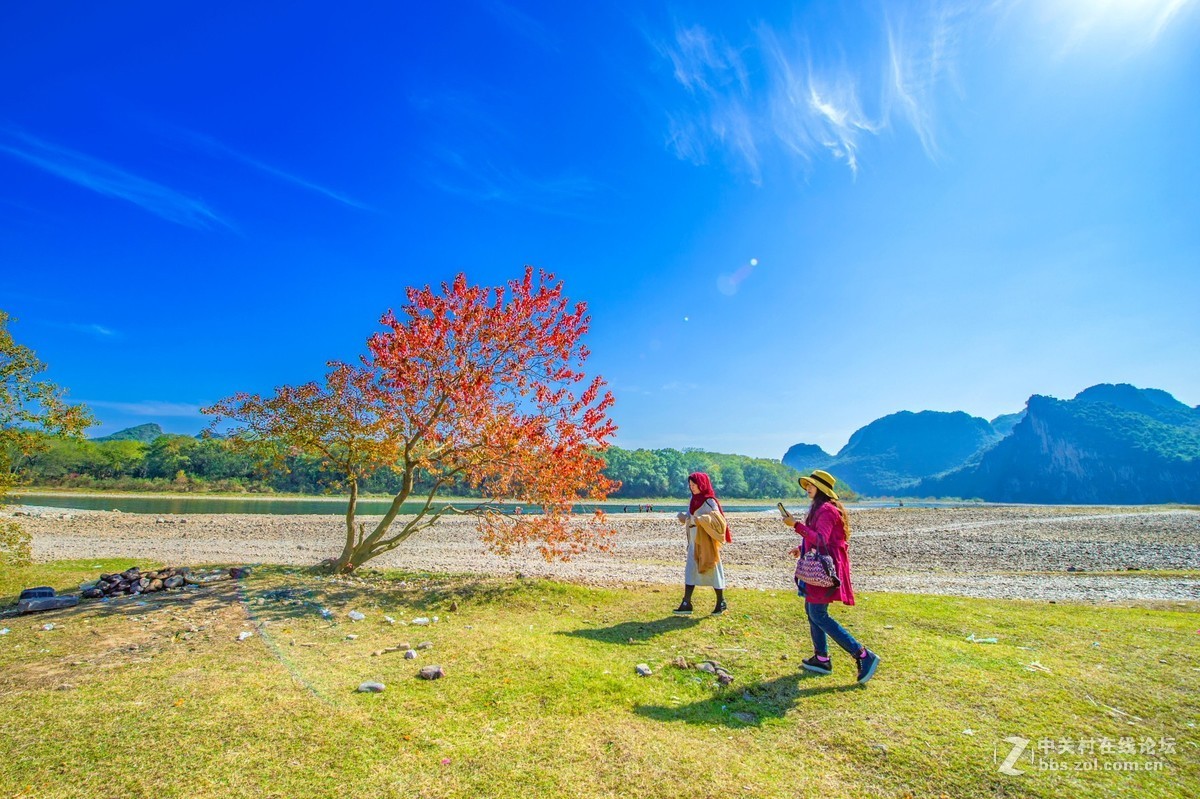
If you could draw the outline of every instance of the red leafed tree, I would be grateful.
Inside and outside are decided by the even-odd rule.
[[[581,342],[590,322],[583,303],[571,305],[553,275],[527,268],[523,278],[501,287],[471,286],[463,274],[439,290],[409,288],[406,305],[397,314],[390,311],[380,320],[386,330],[370,337],[360,367],[334,361],[324,383],[279,388],[272,398],[235,394],[205,411],[235,422],[231,437],[245,446],[271,445],[277,451],[318,455],[345,477],[350,496],[346,517],[346,540],[335,570],[348,573],[438,521],[446,512],[477,514],[483,540],[494,551],[507,555],[516,547],[534,543],[546,559],[565,559],[589,549],[610,550],[613,534],[601,512],[577,517],[571,507],[580,500],[602,501],[618,485],[603,476],[600,453],[616,431],[608,412],[614,400],[600,376],[589,380],[581,369],[589,351]],[[401,475],[401,487],[381,521],[370,529],[355,520],[359,480],[382,465]],[[479,490],[485,500],[468,508],[433,504],[439,494],[458,481]],[[503,514],[495,503],[507,498],[540,508],[541,513]],[[412,499],[423,503],[415,514],[399,517],[402,504]]]

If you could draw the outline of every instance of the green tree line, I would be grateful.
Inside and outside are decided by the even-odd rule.
[[[44,450],[29,457],[21,468],[23,481],[35,486],[86,489],[324,494],[342,491],[338,476],[328,471],[314,458],[290,455],[282,459],[282,466],[266,463],[244,452],[237,452],[223,439],[165,434],[148,443],[132,440],[96,441],[52,437]],[[603,454],[607,477],[621,482],[621,488],[612,495],[614,499],[687,496],[687,475],[698,470],[709,474],[720,497],[754,499],[794,497],[801,493],[797,483],[798,472],[774,460],[693,450],[659,449],[630,450],[610,446]],[[393,494],[398,490],[399,475],[385,468],[368,475],[359,485],[364,493]],[[478,495],[479,491],[464,483],[454,487],[453,493],[460,496]]]

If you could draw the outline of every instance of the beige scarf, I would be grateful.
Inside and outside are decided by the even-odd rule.
[[[720,549],[725,541],[726,519],[718,510],[697,515],[695,519],[697,531],[694,549],[694,556],[699,572],[703,574],[710,572],[720,563]]]

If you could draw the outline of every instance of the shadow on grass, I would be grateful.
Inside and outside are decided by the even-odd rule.
[[[700,618],[668,616],[654,621],[629,621],[602,628],[584,628],[556,633],[556,634],[583,638],[606,643],[625,644],[642,641],[670,632],[687,629],[694,626],[700,622]]]
[[[488,605],[508,602],[524,595],[528,588],[519,581],[513,581],[500,578],[473,578],[465,580],[460,578],[448,580],[444,583],[434,583],[427,588],[422,601],[427,605],[432,606],[444,605],[459,601]]]
[[[634,707],[635,714],[657,721],[684,723],[709,726],[722,725],[735,728],[758,726],[766,719],[783,717],[804,700],[824,694],[859,690],[863,687],[856,684],[811,684],[819,677],[803,671],[796,674],[786,675],[773,680],[746,687],[738,691],[734,688],[712,698],[674,707],[646,705]]]

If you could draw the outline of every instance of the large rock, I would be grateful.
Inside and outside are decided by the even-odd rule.
[[[439,665],[430,665],[421,668],[418,673],[418,678],[426,680],[434,680],[439,679],[445,676],[444,669]]]
[[[17,603],[17,613],[22,614],[73,607],[78,604],[80,600],[79,596],[73,595],[63,595],[61,596],[44,597],[22,600]]]

